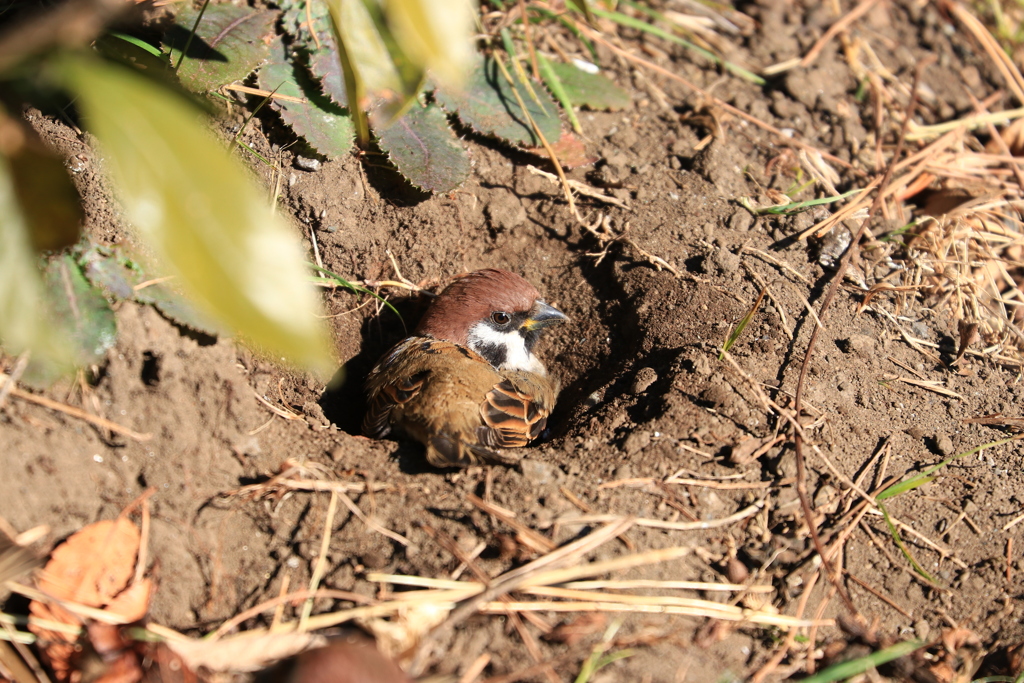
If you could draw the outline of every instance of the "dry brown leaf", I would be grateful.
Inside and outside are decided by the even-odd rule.
[[[134,583],[114,598],[106,607],[106,611],[120,616],[128,623],[135,622],[141,620],[147,612],[153,587],[151,579],[145,578]]]
[[[603,631],[606,627],[607,617],[601,613],[584,613],[568,621],[558,624],[550,633],[545,636],[545,640],[563,643],[571,647],[583,638]]]
[[[327,641],[323,636],[309,633],[260,633],[252,634],[243,633],[215,640],[202,640],[194,639],[167,642],[168,647],[183,660],[186,666],[192,670],[204,668],[212,672],[223,673],[253,672],[309,649],[325,645]]]
[[[67,601],[95,608],[103,608],[117,599],[133,577],[141,536],[135,525],[125,518],[95,522],[72,535],[52,552],[49,560],[37,578],[37,588],[58,601]],[[29,629],[44,643],[43,654],[53,670],[56,680],[75,680],[71,659],[76,651],[77,635],[55,632],[30,624]],[[148,580],[138,587],[133,586],[126,596],[118,602],[117,614],[130,617],[132,621],[140,619],[147,611],[150,588]],[[81,626],[82,620],[56,602],[33,601],[29,605],[30,614],[38,618]]]
[[[999,135],[1009,149],[1011,154],[1016,157],[1024,156],[1024,119],[1017,119],[1007,127],[1000,131]],[[998,144],[995,140],[991,140],[986,144],[985,151],[991,154],[1003,154],[1002,146]]]
[[[135,571],[135,560],[139,549],[140,537],[138,529],[128,519],[118,518],[114,520],[105,520],[89,525],[71,536],[51,553],[51,558],[42,571],[37,582],[37,587],[57,599],[70,601],[94,607],[103,607],[126,588]]]
[[[359,621],[361,626],[375,636],[379,648],[387,656],[398,659],[404,654],[414,651],[422,638],[430,631],[446,619],[451,610],[448,605],[425,603],[401,608],[389,619],[371,618]]]
[[[600,158],[595,156],[587,154],[585,144],[571,132],[563,131],[558,141],[550,145],[555,153],[562,167],[567,170],[594,164]],[[525,149],[529,152],[538,156],[548,157],[547,150],[542,147]]]

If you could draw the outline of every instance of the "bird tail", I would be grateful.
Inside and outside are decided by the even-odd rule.
[[[430,437],[426,449],[426,457],[433,466],[442,468],[455,466],[464,467],[479,464],[489,464],[507,466],[514,466],[518,465],[518,460],[509,458],[478,444],[472,444],[442,432]]]

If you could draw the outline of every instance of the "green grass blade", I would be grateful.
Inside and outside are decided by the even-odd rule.
[[[569,97],[564,88],[561,80],[552,68],[550,62],[543,55],[537,54],[538,67],[541,75],[549,89],[561,105],[567,116],[574,131],[580,135],[583,135],[582,128],[576,115]]]
[[[802,679],[802,683],[831,683],[847,679],[909,654],[927,645],[927,641],[919,640],[913,640],[899,643],[875,652],[863,657],[831,666],[808,678]]]
[[[753,207],[749,199],[745,197],[741,198],[741,204],[755,215],[790,215],[798,213],[815,206],[834,203],[845,199],[863,190],[861,188],[857,188],[837,196],[817,198],[817,199],[795,202],[777,206],[765,207]]]
[[[901,537],[890,517],[885,506],[879,504],[878,506],[882,513],[894,542],[903,555],[917,572],[928,581],[939,586],[939,582],[933,577],[917,562],[903,542]]]
[[[184,60],[190,48],[195,36],[197,30],[201,22],[209,4],[209,0],[204,0],[202,5],[197,15],[188,37],[179,57],[177,62],[174,67],[175,74],[179,71]]]
[[[742,334],[757,312],[766,294],[767,290],[765,287],[760,293],[756,301],[740,321],[735,328],[731,331],[723,345],[719,360],[723,360],[725,356]]]
[[[82,53],[65,53],[54,59],[53,73],[74,96],[86,126],[97,138],[116,185],[126,216],[157,258],[178,276],[184,290],[199,306],[263,351],[312,369],[328,371],[333,367],[326,336],[317,316],[319,310],[317,292],[307,282],[303,255],[297,236],[273,213],[267,196],[256,189],[247,173],[214,138],[192,104],[128,68],[113,66]]]
[[[130,35],[118,32],[110,32],[108,35],[124,41],[136,46],[157,57],[163,57],[163,53],[156,47],[140,39]]]
[[[891,485],[875,497],[877,501],[883,501],[919,487],[934,480],[937,471],[954,461],[977,453],[985,449],[999,446],[1009,442],[1021,439],[1024,435],[1020,435],[980,445],[970,450],[951,456],[906,480]]]
[[[396,315],[405,328],[404,320],[396,308],[388,301],[378,294],[367,288],[350,282],[333,272],[327,269],[307,261],[307,266],[322,274],[339,285],[357,294],[366,294],[371,296],[376,299]],[[314,280],[321,280],[324,278],[314,278]]]
[[[500,32],[501,39],[506,51],[510,57],[510,62],[516,72],[517,80],[523,85],[533,102],[537,104],[543,114],[549,115],[546,108],[534,89],[533,82],[526,74],[520,62],[510,33],[507,28],[502,28]]]
[[[706,50],[657,26],[618,12],[609,11],[594,7],[590,11],[597,16],[611,20],[621,25],[648,33],[680,45],[719,65],[726,70],[757,85],[766,85],[765,79]],[[567,5],[574,6],[574,0],[567,0]],[[632,3],[627,3],[632,6],[638,7]]]

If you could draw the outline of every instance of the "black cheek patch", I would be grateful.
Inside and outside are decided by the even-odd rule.
[[[498,368],[507,360],[507,350],[505,346],[501,344],[485,344],[480,346],[476,349],[479,354],[490,363],[493,367]]]

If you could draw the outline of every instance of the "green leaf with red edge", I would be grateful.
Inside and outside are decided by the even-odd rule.
[[[452,191],[461,185],[468,177],[471,169],[468,155],[448,125],[446,116],[440,108],[434,105],[423,107],[416,102],[406,114],[387,127],[377,131],[380,146],[402,174],[415,185],[429,192],[440,193]]]
[[[244,78],[269,57],[269,42],[274,33],[274,25],[279,13],[223,4],[208,6],[191,40],[190,36],[198,11],[188,10],[179,13],[170,29],[164,34],[164,49],[170,54],[171,64],[177,65],[183,50],[189,46],[177,74],[185,88],[199,92],[214,90],[222,86]]]
[[[280,4],[282,9],[282,27],[292,38],[291,46],[299,48],[314,78],[319,81],[320,88],[335,104],[343,108],[349,106],[348,96],[345,86],[345,81],[328,7],[322,0],[286,0]]]
[[[270,61],[261,68],[258,74],[258,83],[260,88],[277,94],[305,100],[300,102],[274,98],[270,105],[279,112],[283,121],[320,153],[328,157],[336,158],[348,152],[352,146],[354,130],[351,119],[337,106],[321,93],[306,71],[289,60],[282,42],[278,39],[272,47]]]
[[[601,74],[593,74],[582,70],[571,64],[555,62],[549,62],[548,65],[557,76],[566,95],[573,106],[580,106],[595,110],[619,110],[627,108],[631,102],[630,93]]]
[[[439,88],[434,95],[445,110],[457,114],[463,122],[478,132],[498,137],[514,144],[532,147],[542,144],[514,94],[518,92],[526,110],[548,142],[559,140],[561,129],[558,106],[543,87],[535,83],[533,89],[543,107],[534,99],[523,85],[517,82],[513,87],[494,60],[489,58],[480,62],[470,75],[461,91],[445,87]]]
[[[45,272],[45,279],[51,311],[72,344],[75,362],[82,366],[99,362],[107,350],[116,343],[117,329],[114,314],[105,296],[85,278],[78,264],[69,253],[50,260]]]
[[[223,335],[226,331],[209,316],[202,313],[182,296],[163,283],[155,283],[136,289],[141,284],[150,279],[135,262],[120,253],[94,244],[77,259],[85,276],[94,286],[99,287],[115,300],[132,300],[142,304],[152,305],[171,321],[181,326],[213,336]]]

